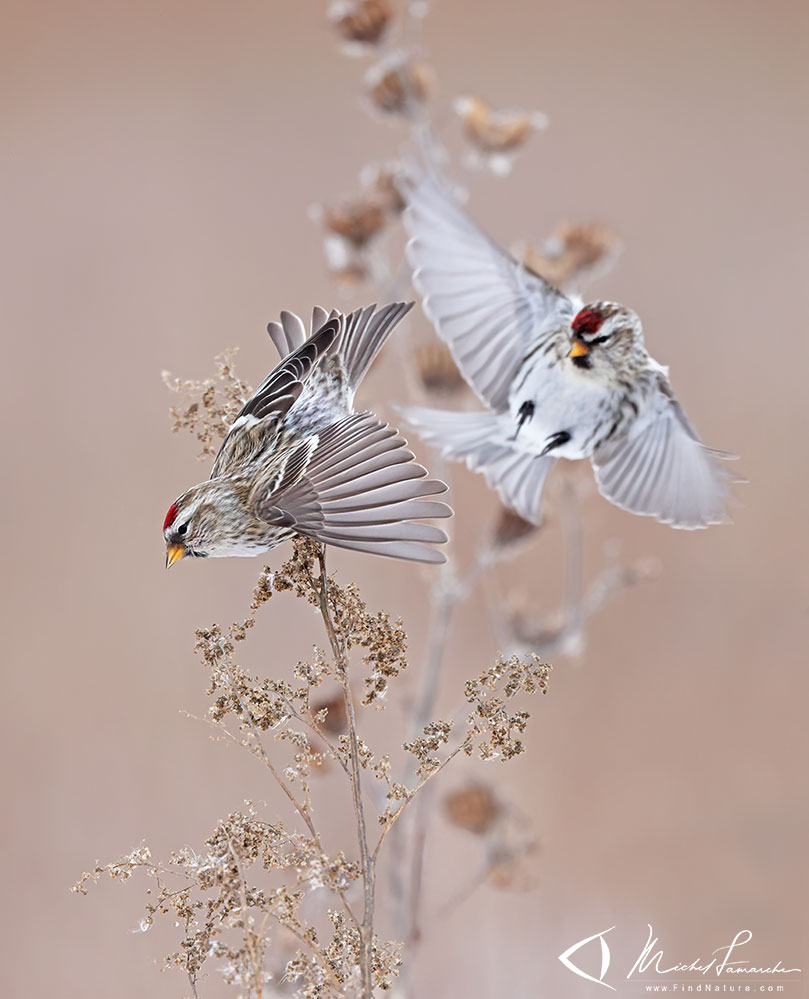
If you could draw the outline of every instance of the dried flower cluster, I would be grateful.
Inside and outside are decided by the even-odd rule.
[[[426,63],[412,59],[407,52],[394,51],[371,67],[366,74],[364,82],[366,94],[373,108],[385,115],[392,116],[411,117],[419,111],[429,96],[433,83],[433,73]]]
[[[330,7],[328,16],[344,41],[361,46],[374,46],[379,44],[389,28],[393,13],[388,0],[336,0]]]
[[[502,814],[502,806],[492,789],[486,784],[476,781],[444,797],[444,810],[448,819],[453,825],[479,836],[488,834]]]
[[[202,445],[198,457],[202,460],[215,456],[228,428],[251,394],[253,390],[238,378],[234,370],[235,347],[218,354],[214,361],[216,371],[214,377],[202,381],[178,379],[165,370],[162,374],[164,382],[171,392],[177,394],[182,402],[170,408],[170,415],[173,419],[172,432],[183,430],[190,432]]]
[[[216,962],[226,982],[253,996],[261,996],[269,982],[303,982],[300,996],[345,996],[354,982],[358,960],[358,933],[347,914],[328,908],[320,925],[315,926],[300,912],[307,897],[324,887],[338,900],[360,876],[358,868],[339,853],[329,859],[315,839],[262,820],[255,805],[247,801],[244,811],[235,812],[220,821],[199,852],[186,847],[171,856],[167,864],[153,861],[150,851],[143,845],[117,861],[84,874],[73,890],[86,895],[88,885],[105,875],[124,881],[141,869],[154,883],[140,929],[146,932],[158,916],[169,916],[184,930],[179,949],[166,957],[166,964],[184,970],[195,996],[206,961]],[[374,979],[377,986],[388,989],[400,963],[399,949],[389,942],[374,940]]]
[[[507,174],[511,169],[514,153],[523,146],[533,133],[548,126],[547,116],[540,112],[529,112],[513,110],[497,110],[478,97],[462,97],[455,101],[454,108],[463,123],[465,137],[471,146],[471,154],[467,158],[467,165],[474,167],[485,167],[500,175]]]
[[[505,762],[524,752],[524,746],[520,737],[525,731],[529,715],[525,710],[512,711],[510,703],[517,693],[547,692],[550,666],[541,662],[537,655],[532,654],[529,660],[523,661],[516,656],[499,660],[488,670],[465,685],[465,697],[474,710],[468,716],[469,733],[464,748],[470,756],[475,746],[484,760],[499,758]]]
[[[593,279],[607,271],[614,261],[619,251],[618,243],[614,235],[605,227],[597,224],[577,225],[561,222],[540,250],[528,245],[524,249],[522,257],[525,266],[559,288],[574,288],[584,281]]]
[[[112,864],[98,865],[73,887],[81,894],[104,874],[123,881],[140,869],[154,880],[141,929],[147,930],[158,916],[171,916],[184,932],[179,949],[167,957],[167,963],[184,969],[195,996],[206,961],[213,961],[227,981],[248,996],[263,996],[268,985],[281,980],[301,986],[296,994],[304,997],[371,996],[374,988],[389,989],[402,963],[401,945],[378,938],[373,923],[376,861],[384,841],[417,793],[461,752],[506,760],[520,753],[528,712],[509,709],[515,695],[546,690],[549,667],[534,661],[502,660],[466,685],[465,696],[471,709],[465,730],[451,747],[452,723],[445,721],[428,722],[419,736],[402,747],[416,759],[414,787],[393,779],[390,753],[378,755],[359,737],[355,706],[348,675],[348,658],[353,649],[362,649],[366,692],[363,704],[375,704],[386,693],[390,680],[406,667],[406,637],[401,624],[383,613],[370,613],[354,585],[342,586],[326,573],[323,549],[309,539],[299,538],[288,561],[276,572],[264,569],[253,592],[250,616],[225,628],[217,624],[197,631],[196,651],[209,673],[210,721],[221,733],[259,758],[290,803],[300,829],[289,829],[281,820],[265,821],[252,803],[220,821],[199,852],[185,848],[158,864],[143,845]],[[289,679],[255,675],[238,661],[260,609],[278,593],[289,593],[320,608],[332,656],[315,647],[309,660],[296,663]],[[349,783],[357,821],[357,860],[326,851],[314,820],[310,775],[324,758],[336,761]],[[385,805],[377,815],[380,831],[374,844],[363,819],[373,800],[362,786],[361,772],[382,784]],[[312,697],[326,679],[342,687],[342,710]],[[364,916],[356,915],[355,887],[362,882]],[[318,904],[304,902],[318,891]],[[276,748],[263,741],[270,732]],[[236,719],[235,731],[227,727],[228,719]]]
[[[434,70],[418,53],[412,41],[413,26],[419,24],[427,6],[415,0],[396,8],[387,0],[334,0],[327,15],[348,52],[353,55],[371,55],[373,60],[364,73],[362,84],[363,104],[375,115],[385,120],[410,124],[422,118],[429,97],[434,87]],[[325,258],[329,273],[342,288],[348,290],[373,279],[382,279],[388,273],[388,264],[380,248],[380,237],[405,207],[395,183],[397,167],[368,165],[361,171],[361,189],[357,194],[313,207],[310,215],[323,225]]]
[[[374,272],[372,251],[378,238],[403,209],[403,202],[395,184],[393,171],[383,165],[362,170],[360,193],[333,204],[312,206],[310,215],[322,224],[326,233],[324,245],[327,265],[332,276],[345,287],[366,281]]]
[[[508,507],[502,506],[493,530],[493,542],[495,549],[501,551],[510,550],[522,544],[533,540],[539,526],[525,519]]]

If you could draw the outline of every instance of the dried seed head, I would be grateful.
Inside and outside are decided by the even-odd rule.
[[[347,289],[354,288],[366,282],[370,279],[370,272],[368,267],[362,260],[356,259],[346,263],[343,267],[330,268],[330,274],[335,280],[337,284]]]
[[[413,61],[400,52],[370,68],[365,79],[366,92],[375,107],[386,114],[407,116],[411,114],[426,101],[431,88],[432,72],[425,63]]]
[[[467,139],[480,151],[487,154],[512,152],[524,144],[527,139],[536,131],[547,127],[547,117],[539,112],[507,111],[496,111],[478,97],[464,97],[455,101],[455,109],[462,120]]]
[[[168,389],[179,396],[181,404],[170,408],[169,412],[173,420],[172,433],[184,429],[195,435],[202,445],[198,458],[203,460],[215,455],[232,422],[252,393],[252,389],[236,376],[234,368],[235,348],[222,353],[215,358],[216,377],[202,381],[184,380],[171,376],[169,372],[162,372],[164,382]]]
[[[373,46],[379,44],[386,32],[392,19],[393,13],[388,0],[338,0],[331,5],[328,14],[329,18],[334,24],[338,32],[345,41],[365,46]]]
[[[532,840],[511,846],[506,844],[499,848],[491,859],[487,877],[490,885],[497,889],[507,891],[526,891],[535,887],[536,877],[531,860],[539,851],[539,845]]]
[[[362,284],[370,278],[370,266],[359,250],[352,244],[341,236],[331,235],[324,240],[324,247],[327,267],[331,276],[340,284],[349,288]]]
[[[484,835],[490,831],[501,815],[502,807],[489,787],[479,783],[473,783],[446,796],[444,800],[444,811],[449,822],[476,835]]]
[[[530,246],[525,247],[522,257],[524,265],[557,287],[564,287],[602,273],[612,264],[619,250],[617,238],[605,227],[597,224],[577,225],[561,222],[541,250]]]
[[[320,778],[329,776],[333,771],[331,758],[325,754],[322,753],[312,754],[310,761],[310,772],[312,776]]]
[[[508,633],[511,641],[520,647],[543,651],[548,650],[558,651],[558,645],[566,629],[566,617],[562,612],[550,613],[538,619],[535,611],[520,606],[512,609],[507,620]]]
[[[370,165],[363,169],[360,178],[362,185],[383,209],[387,213],[393,216],[399,216],[407,205],[396,184],[396,168],[384,165]]]
[[[368,196],[361,196],[354,199],[345,201],[335,206],[326,206],[323,211],[324,224],[328,230],[346,240],[358,249],[363,247],[384,228],[386,217],[384,208],[378,199]]]
[[[313,704],[312,709],[316,717],[322,712],[326,712],[319,720],[319,726],[329,734],[336,735],[344,733],[347,727],[347,717],[344,697],[341,692],[330,698],[323,699]]]
[[[539,530],[539,526],[521,517],[508,507],[501,506],[500,513],[496,522],[493,534],[493,544],[499,549],[506,549],[530,538]]]
[[[422,385],[427,392],[437,395],[444,396],[455,394],[465,389],[466,384],[453,359],[450,351],[443,343],[438,342],[428,344],[417,349],[415,355],[417,372]]]

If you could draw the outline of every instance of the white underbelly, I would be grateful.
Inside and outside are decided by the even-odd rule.
[[[515,440],[516,446],[532,453],[541,453],[555,435],[567,432],[571,439],[551,449],[554,456],[577,459],[592,455],[594,433],[611,415],[612,392],[594,380],[568,373],[557,367],[551,371],[545,371],[536,391],[531,391],[530,379],[510,401],[509,416],[515,431],[520,421],[521,409],[527,401],[533,403],[533,414],[525,418]]]

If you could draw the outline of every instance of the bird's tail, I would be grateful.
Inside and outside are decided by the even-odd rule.
[[[379,351],[395,327],[414,305],[412,301],[407,303],[399,302],[390,304],[378,310],[374,304],[345,315],[342,332],[331,348],[331,352],[339,356],[351,391],[356,390]]]
[[[433,445],[446,457],[465,461],[470,469],[483,474],[490,487],[496,489],[504,502],[526,520],[538,524],[541,517],[541,500],[546,475],[556,459],[550,456],[533,455],[517,449],[509,439],[499,416],[490,412],[452,412],[413,407],[402,409],[403,416],[425,441]]]
[[[370,305],[342,316],[337,310],[330,313],[319,307],[314,308],[310,331],[313,336],[328,320],[336,318],[340,321],[340,330],[331,347],[326,353],[326,359],[338,359],[347,386],[352,396],[381,348],[394,328],[413,306],[413,302],[406,303],[396,302],[378,309],[376,305]],[[268,331],[282,358],[302,345],[307,338],[306,328],[298,316],[289,312],[281,312],[280,321],[268,323]]]

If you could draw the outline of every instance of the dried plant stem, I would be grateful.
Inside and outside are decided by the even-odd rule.
[[[249,725],[256,743],[258,754],[280,788],[289,800],[304,822],[316,845],[321,848],[318,835],[307,806],[298,800],[278,772],[265,749],[259,732],[245,703],[235,683],[231,683],[231,689],[238,701],[242,717]]]
[[[375,864],[385,839],[410,803],[420,794],[426,785],[444,769],[468,744],[468,738],[455,747],[441,763],[425,777],[419,783],[402,803],[393,813],[387,821],[372,854],[372,858]]]
[[[228,848],[239,875],[239,888],[241,908],[241,924],[244,931],[246,945],[249,955],[256,999],[262,999],[263,993],[263,963],[260,948],[257,944],[257,939],[263,939],[263,934],[256,934],[250,924],[246,890],[246,882],[239,855],[232,842],[228,836]]]
[[[360,965],[362,984],[361,999],[372,999],[373,991],[372,970],[373,954],[375,888],[374,859],[369,848],[361,785],[361,772],[355,708],[348,673],[348,665],[345,647],[338,637],[330,612],[327,574],[324,547],[320,546],[318,556],[320,574],[319,587],[319,606],[335,660],[343,691],[346,711],[349,751],[349,775],[357,827],[357,835],[364,892],[364,903],[363,918],[359,928],[361,943]]]
[[[479,551],[473,564],[462,578],[442,578],[433,589],[432,611],[425,664],[422,676],[421,689],[413,714],[412,731],[417,736],[434,716],[440,678],[452,617],[458,606],[468,597],[478,580],[496,561],[496,555],[489,543],[485,543]],[[411,832],[408,883],[405,888],[406,898],[406,939],[412,944],[417,942],[420,936],[421,891],[428,823],[432,808],[432,789],[426,789],[420,794],[415,806]]]
[[[313,821],[307,804],[299,801],[292,792],[287,783],[277,771],[264,747],[259,731],[253,722],[252,717],[235,684],[231,683],[231,688],[239,703],[242,717],[248,721],[257,746],[258,754],[280,788],[289,800],[305,824],[318,850],[324,852],[320,838]],[[350,905],[344,890],[336,888],[346,913],[358,930],[361,931],[361,925]]]
[[[441,579],[433,589],[431,620],[427,646],[427,651],[420,692],[413,715],[412,729],[414,735],[418,735],[434,715],[441,669],[444,659],[451,621],[456,608],[469,596],[478,580],[496,561],[496,556],[488,542],[482,546],[473,564],[462,578]]]
[[[583,601],[584,586],[583,579],[582,525],[578,505],[577,487],[568,477],[563,482],[562,505],[562,523],[566,553],[565,610],[565,628],[577,631],[582,627],[584,614]]]

